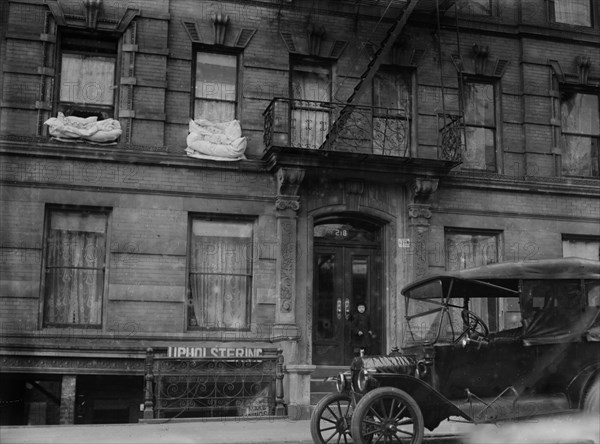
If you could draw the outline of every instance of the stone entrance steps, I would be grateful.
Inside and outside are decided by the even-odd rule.
[[[325,378],[334,376],[349,369],[348,365],[345,366],[317,366],[317,367],[311,376],[310,386],[311,392],[310,398],[311,406],[316,405],[321,398],[332,392],[336,391],[335,381],[324,381]]]

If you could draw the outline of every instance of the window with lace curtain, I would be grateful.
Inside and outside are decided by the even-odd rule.
[[[202,118],[214,122],[224,122],[234,120],[236,116],[238,72],[238,55],[228,53],[216,53],[201,51],[197,51],[194,56],[193,101],[193,107],[192,114],[194,119]]]
[[[551,20],[556,23],[560,23],[564,24],[591,27],[593,23],[592,18],[592,0],[549,0],[550,14]]]
[[[584,91],[570,90],[566,87],[561,93],[561,155],[562,175],[569,176],[600,177],[600,94]]]
[[[192,218],[189,247],[188,304],[188,329],[223,329],[236,330],[249,328],[252,289],[253,223],[248,220],[223,220],[200,218]]]
[[[45,327],[57,327],[76,326],[88,328],[100,328],[102,324],[103,295],[104,291],[107,223],[108,213],[104,211],[50,210],[47,216],[47,227],[45,243],[44,292],[43,323]]]
[[[60,34],[60,74],[58,91],[57,110],[68,116],[88,117],[95,116],[100,120],[114,117],[116,63],[118,39],[113,37],[97,33],[87,33],[70,31]]]
[[[463,85],[466,150],[464,155],[463,166],[465,168],[493,171],[497,171],[496,148],[497,116],[496,111],[496,90],[494,82],[481,79],[466,79]]]

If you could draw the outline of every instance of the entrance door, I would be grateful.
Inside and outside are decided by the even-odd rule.
[[[381,354],[382,307],[380,291],[381,285],[381,260],[378,227],[359,227],[348,224],[323,224],[315,227],[313,306],[313,363],[317,365],[347,365],[360,347],[366,347],[366,354]],[[365,339],[359,337],[356,330],[369,328],[373,332],[372,336],[365,331]],[[357,304],[365,304],[366,311],[363,315],[357,312]]]

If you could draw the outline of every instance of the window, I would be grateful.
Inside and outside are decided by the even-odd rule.
[[[589,27],[592,26],[592,0],[550,0],[550,13],[551,17],[554,22],[572,25],[585,26]]]
[[[82,117],[97,116],[100,120],[114,116],[116,59],[117,53],[117,40],[103,36],[73,33],[63,33],[61,37],[60,70],[60,85],[58,89],[58,111],[68,116],[72,115]]]
[[[569,176],[586,176],[599,177],[599,172],[600,108],[599,95],[568,90],[561,92],[561,126],[562,130],[561,145],[561,154],[562,174]]]
[[[198,51],[195,55],[194,96],[192,116],[196,119],[201,118],[214,122],[224,122],[236,119],[238,64],[238,57],[234,54],[223,54]]]
[[[194,218],[191,223],[188,301],[188,328],[245,329],[249,327],[252,286],[252,223],[248,221],[229,221]]]
[[[563,236],[563,257],[577,257],[595,260],[600,260],[600,238],[594,237],[572,236]]]
[[[499,232],[487,232],[475,230],[471,231],[447,229],[445,234],[446,256],[446,270],[451,271],[472,268],[499,262]],[[514,322],[514,314],[508,312],[515,309],[510,307],[499,307],[505,303],[495,298],[484,299],[480,298],[472,298],[470,309],[483,319],[489,325],[491,332],[506,328],[507,321]],[[499,313],[501,309],[507,311],[504,318],[500,319]]]
[[[323,64],[306,62],[292,63],[291,82],[292,111],[291,122],[291,136],[292,146],[313,149],[317,149],[322,145],[329,130],[330,114],[330,109],[328,105],[331,100],[331,85],[332,79],[331,68]]]
[[[494,84],[485,82],[467,80],[464,84],[463,90],[464,98],[464,105],[466,150],[462,167],[492,171],[496,171],[496,112],[495,89]]]
[[[379,71],[375,77],[373,87],[373,101],[374,107],[373,114],[373,154],[405,156],[410,155],[410,144],[412,100],[411,73],[392,71]]]
[[[44,326],[62,326],[101,327],[105,269],[107,213],[98,211],[51,210],[48,215],[46,243],[43,321]]]

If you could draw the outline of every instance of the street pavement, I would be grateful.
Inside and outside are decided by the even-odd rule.
[[[290,444],[311,444],[310,421],[295,421],[284,419],[265,419],[231,418],[233,419],[213,420],[166,421],[161,423],[140,424],[54,426],[8,426],[0,427],[0,444],[59,444],[142,443],[146,444],[179,443],[214,444],[262,444],[267,443]],[[600,444],[600,421],[598,417],[563,416],[545,420],[495,425],[476,425],[445,421],[433,432],[426,431],[426,444]]]

